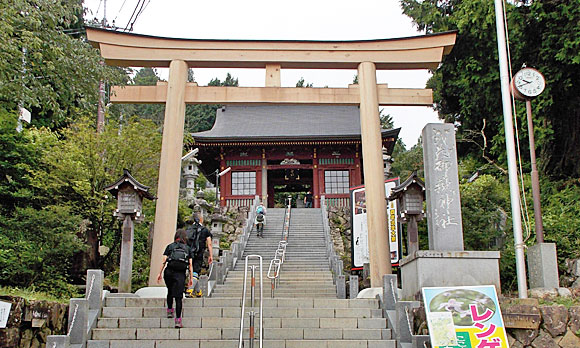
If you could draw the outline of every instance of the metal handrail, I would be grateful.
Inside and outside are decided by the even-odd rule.
[[[287,241],[289,233],[291,214],[291,196],[289,196],[286,201],[287,201],[286,208],[285,206],[284,222],[282,230],[282,233],[281,240]]]
[[[274,294],[275,290],[279,284],[280,281],[281,269],[284,262],[285,261],[286,247],[289,243],[287,241],[281,240],[275,253],[274,259],[271,260],[268,271],[267,276],[271,281],[271,297],[274,298]],[[272,275],[272,269],[274,272]]]
[[[259,260],[260,286],[259,318],[259,347],[262,348],[263,344],[263,329],[262,322],[263,314],[262,316],[263,306],[263,292],[262,269],[262,256],[258,255],[248,255],[245,259],[244,276],[241,309],[240,322],[239,343],[238,348],[243,348],[243,341],[244,319],[246,299],[248,264],[249,259],[255,259]],[[250,336],[249,338],[250,348],[253,348],[254,342],[254,318],[255,312],[250,310],[249,314],[250,320]],[[253,309],[255,302],[255,276],[254,274],[256,265],[251,266],[252,271],[251,288],[251,306]]]

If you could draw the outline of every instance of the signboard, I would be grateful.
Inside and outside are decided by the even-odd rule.
[[[509,348],[506,334],[495,287],[491,286],[434,287],[422,289],[431,344],[432,348]]]
[[[366,207],[365,186],[358,186],[350,189],[351,217],[352,245],[351,251],[352,269],[359,269],[363,267],[364,263],[369,263],[368,233]],[[389,201],[387,208],[387,223],[391,256],[391,265],[398,265],[400,257],[399,240],[398,217],[397,205],[395,201]],[[399,185],[399,178],[394,178],[385,181],[385,186],[386,198],[390,195],[391,189]]]
[[[7,323],[10,313],[11,303],[0,301],[0,328],[6,328]]]

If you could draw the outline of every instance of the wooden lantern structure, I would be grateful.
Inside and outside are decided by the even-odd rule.
[[[396,200],[402,221],[408,224],[407,228],[408,244],[408,255],[410,255],[419,249],[418,240],[418,231],[417,222],[422,220],[424,216],[423,203],[425,199],[425,184],[418,176],[415,170],[403,183],[391,190],[391,195],[386,199],[391,200]]]
[[[131,281],[133,253],[134,226],[133,221],[142,222],[144,218],[142,211],[142,207],[143,199],[155,199],[155,197],[148,192],[149,187],[140,183],[131,175],[127,169],[124,169],[124,173],[121,178],[111,185],[104,188],[108,191],[117,199],[117,208],[113,214],[123,221],[121,250],[120,261],[119,288],[119,292],[123,293],[127,293],[131,292]]]

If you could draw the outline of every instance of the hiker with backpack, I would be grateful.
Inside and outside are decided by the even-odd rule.
[[[182,309],[183,291],[185,284],[186,272],[189,268],[190,274],[190,285],[192,281],[193,267],[191,251],[187,244],[186,230],[182,229],[178,229],[175,234],[174,243],[168,244],[163,254],[163,263],[157,279],[158,284],[163,278],[167,288],[167,317],[172,319],[175,315],[175,328],[182,328]],[[173,299],[176,305],[175,309],[173,309]]]
[[[257,237],[263,237],[263,230],[266,222],[265,213],[266,215],[266,210],[263,204],[261,202],[260,204],[256,209],[256,215],[254,223],[257,233]]]
[[[209,251],[208,264],[211,264],[213,261],[212,234],[207,228],[202,225],[202,222],[196,214],[193,218],[187,221],[188,225],[186,232],[189,246],[191,250],[193,268],[192,281],[186,292],[189,297],[200,297],[203,295],[198,283],[203,263],[204,254],[206,246]]]

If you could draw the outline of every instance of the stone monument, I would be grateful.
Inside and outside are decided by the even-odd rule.
[[[499,251],[465,251],[464,249],[455,136],[454,125],[447,123],[426,124],[422,132],[428,227],[429,250],[418,250],[411,253],[401,261],[402,287],[402,295],[404,299],[421,298],[421,287],[483,285],[494,285],[500,294],[499,260],[500,256]]]

